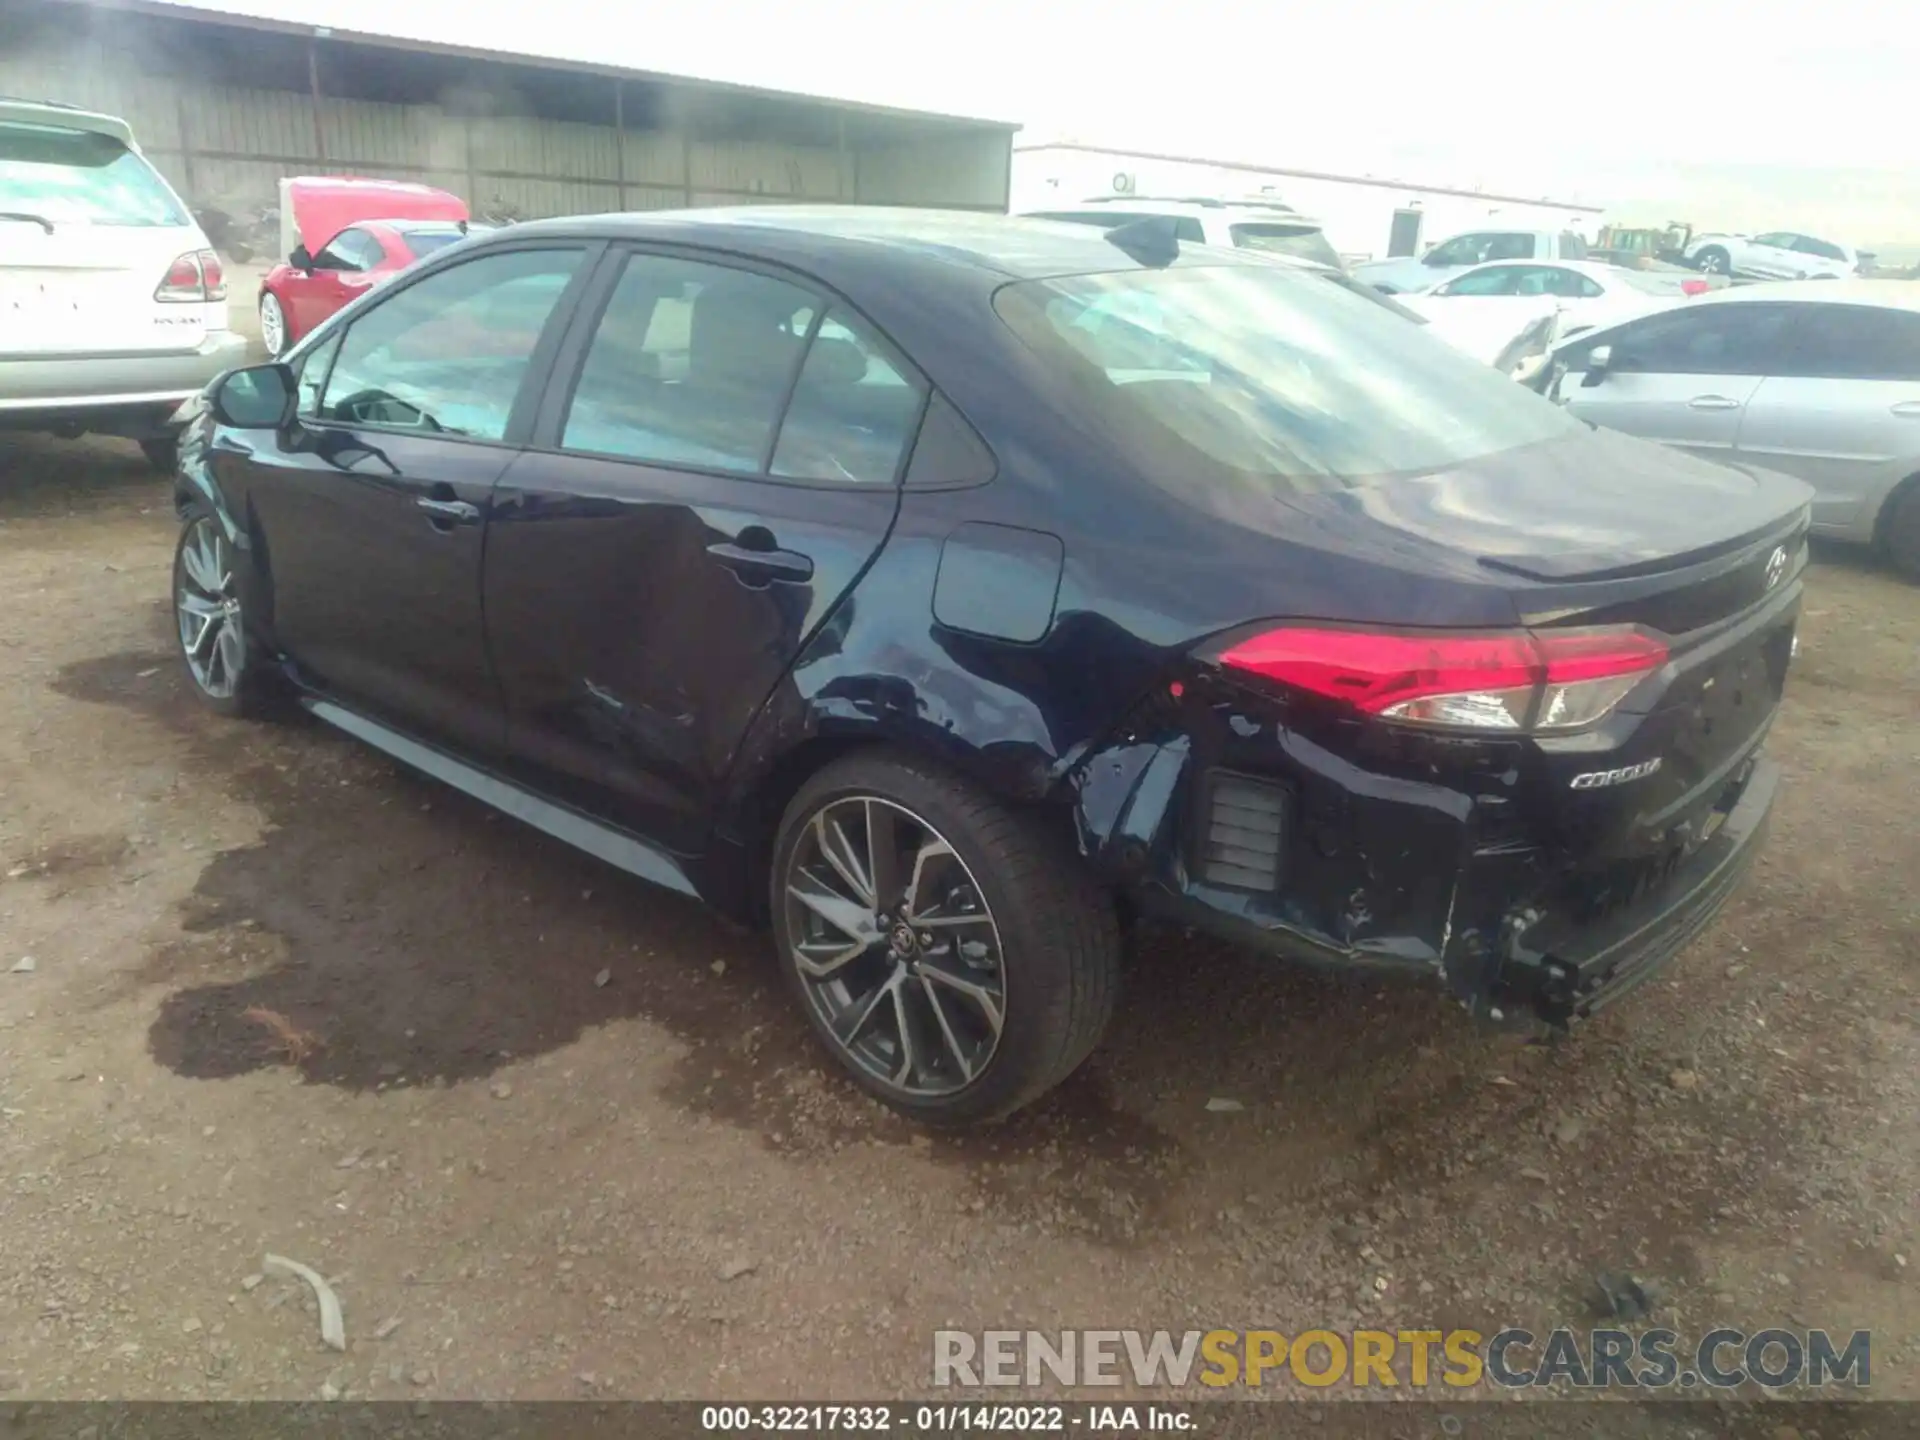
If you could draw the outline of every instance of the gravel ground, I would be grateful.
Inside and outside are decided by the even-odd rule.
[[[1912,1398],[1920,1321],[1916,1075],[1920,1075],[1920,842],[1910,808],[1920,783],[1920,592],[1841,552],[1814,569],[1799,661],[1772,749],[1790,774],[1766,857],[1725,917],[1658,982],[1559,1047],[1482,1034],[1427,992],[1336,983],[1164,931],[1143,931],[1118,1020],[1088,1067],[1039,1108],[981,1137],[928,1139],[866,1100],[825,1066],[776,982],[768,947],[310,724],[225,725],[195,708],[168,639],[165,600],[173,527],[163,486],[118,442],[0,439],[0,1393],[46,1397],[884,1397],[924,1392],[935,1327],[1587,1327],[1596,1272],[1628,1270],[1661,1286],[1660,1320],[1690,1335],[1721,1323],[1873,1330],[1875,1393]],[[329,1275],[345,1308],[346,1352],[324,1349],[305,1287],[259,1273],[270,1251]]]

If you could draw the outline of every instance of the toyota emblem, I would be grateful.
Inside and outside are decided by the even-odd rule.
[[[1783,546],[1776,546],[1767,560],[1765,574],[1765,586],[1769,591],[1776,586],[1784,576],[1787,565],[1787,552]]]

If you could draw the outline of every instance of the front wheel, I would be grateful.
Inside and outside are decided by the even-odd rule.
[[[820,1039],[860,1085],[895,1109],[930,1124],[956,1125],[1001,1119],[1064,1080],[1091,1052],[1113,1010],[1120,948],[1114,907],[1054,837],[956,777],[902,756],[853,756],[828,767],[806,784],[787,809],[776,841],[772,874],[772,919],[784,969]]]
[[[1708,246],[1701,250],[1695,260],[1695,266],[1702,273],[1717,275],[1730,275],[1731,268],[1729,251],[1717,246]]]
[[[1880,537],[1882,549],[1889,562],[1909,580],[1920,582],[1920,480],[1915,480],[1893,498],[1887,511]]]
[[[173,568],[174,611],[180,651],[196,696],[213,711],[232,717],[253,717],[266,713],[270,681],[257,662],[247,631],[235,575],[233,549],[216,517],[201,507],[190,510],[178,541]]]
[[[269,356],[278,359],[289,346],[289,334],[287,320],[281,301],[272,291],[262,292],[259,303],[259,321],[262,343]]]

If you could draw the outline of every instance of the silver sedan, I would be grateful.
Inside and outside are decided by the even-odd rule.
[[[1904,281],[1847,280],[1756,285],[1704,295],[1671,309],[1591,330],[1559,346],[1535,383],[1542,392],[1594,424],[1665,442],[1716,460],[1754,465],[1792,474],[1815,488],[1814,529],[1839,539],[1876,545],[1907,575],[1920,581],[1920,284]]]

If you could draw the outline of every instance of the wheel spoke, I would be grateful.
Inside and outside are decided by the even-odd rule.
[[[230,686],[237,681],[242,665],[242,638],[238,627],[231,623],[224,623],[215,645],[215,652],[220,659],[224,685]]]
[[[970,1082],[975,1074],[973,1063],[957,1037],[934,985],[923,972],[919,977],[919,984],[934,1018],[944,1044],[960,1073],[963,1082]]]
[[[182,563],[188,579],[199,593],[205,596],[217,595],[216,572],[206,552],[205,532],[203,528],[182,552]]]
[[[217,641],[225,627],[220,612],[202,615],[199,629],[188,649],[189,656],[197,660],[206,660],[210,641]]]
[[[905,998],[905,986],[897,981],[891,984],[893,1010],[899,1045],[900,1063],[893,1077],[895,1083],[903,1086],[911,1084],[919,1067],[919,1057],[913,1034],[913,1027]]]
[[[991,917],[985,913],[938,916],[919,915],[915,917],[912,922],[915,926],[932,930],[949,929],[967,926],[993,924]]]
[[[892,805],[869,799],[864,802],[865,807],[869,865],[875,909],[883,913],[894,913],[903,893],[904,882],[901,876],[899,826],[900,813]]]
[[[897,971],[878,985],[864,1000],[842,1012],[832,1023],[836,1035],[842,1044],[850,1048],[861,1038],[882,1004],[897,991],[901,973]]]
[[[961,996],[971,1003],[996,1037],[1000,1034],[1004,1019],[1002,997],[981,978],[959,971],[936,957],[928,956],[922,960],[920,972],[923,979]]]
[[[902,906],[903,915],[915,924],[921,903],[927,868],[931,861],[955,856],[951,846],[937,836],[930,836],[916,851]]]
[[[835,893],[810,872],[801,871],[788,885],[789,895],[849,939],[866,943],[872,940],[877,932],[872,911],[863,904]]]
[[[824,811],[815,816],[813,824],[816,842],[822,855],[855,896],[863,900],[869,909],[878,909],[878,903],[870,875],[862,866],[841,825],[828,819],[828,812]]]
[[[857,940],[841,948],[831,941],[803,941],[795,946],[795,961],[809,977],[816,979],[828,979],[868,951],[870,942]]]

